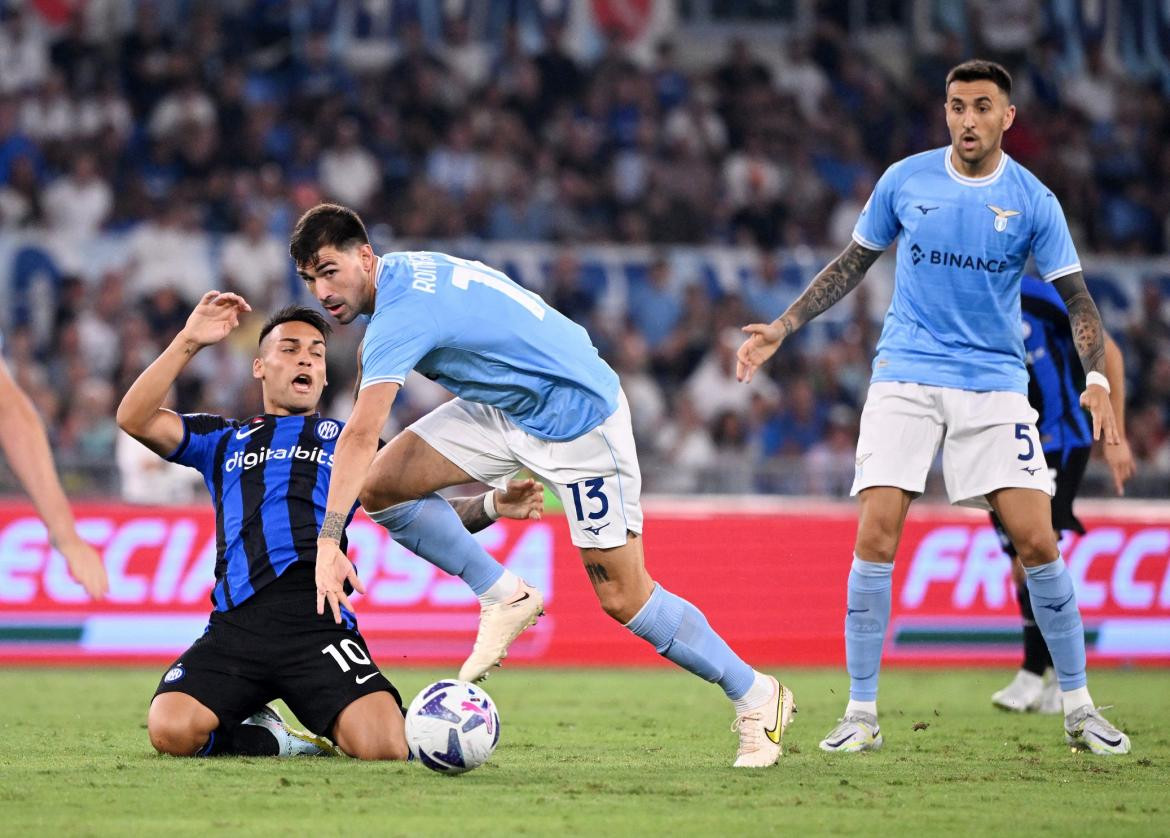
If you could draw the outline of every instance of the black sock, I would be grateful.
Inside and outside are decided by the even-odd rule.
[[[276,756],[279,752],[279,743],[270,731],[258,725],[238,725],[232,729],[219,728],[211,734],[208,741],[196,756],[205,757],[225,755],[256,756]]]
[[[1052,660],[1047,646],[1040,630],[1035,621],[1028,590],[1026,585],[1019,585],[1017,589],[1017,597],[1023,619],[1023,634],[1024,656],[1022,668],[1037,675],[1041,675],[1052,666]]]

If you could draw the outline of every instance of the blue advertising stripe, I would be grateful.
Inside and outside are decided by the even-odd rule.
[[[80,641],[83,633],[83,626],[76,624],[48,624],[42,623],[30,624],[9,623],[0,626],[0,645],[25,644],[59,644],[74,645]]]

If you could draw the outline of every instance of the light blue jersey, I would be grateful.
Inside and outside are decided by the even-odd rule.
[[[381,382],[402,382],[413,368],[464,399],[496,407],[527,432],[542,439],[558,441],[573,439],[599,425],[617,409],[619,384],[617,375],[600,357],[585,330],[497,270],[475,262],[433,252],[396,252],[382,256],[378,267],[375,309],[365,335],[362,353],[362,387]]]
[[[908,157],[886,169],[860,216],[852,237],[863,247],[882,251],[898,239],[894,293],[877,348],[871,380],[910,382],[969,390],[1029,392],[1021,327],[1020,280],[1031,252],[1039,274],[1046,282],[1082,270],[1058,200],[1036,177],[1003,153],[995,172],[983,178],[964,177],[951,164],[949,146]]]

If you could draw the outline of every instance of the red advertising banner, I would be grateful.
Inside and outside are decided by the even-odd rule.
[[[28,505],[0,506],[0,663],[161,663],[174,658],[202,632],[207,620],[216,546],[212,510],[96,504],[77,507],[80,533],[103,553],[112,582],[108,599],[92,604],[68,574],[63,558],[48,547],[44,528]],[[726,640],[749,661],[760,664],[840,664],[843,660],[844,589],[856,526],[854,506],[796,501],[738,500],[648,503],[645,540],[648,569],[665,586],[696,603]],[[945,507],[913,508],[899,551],[886,660],[921,663],[972,662],[1014,663],[1018,657],[1019,621],[1009,566],[984,515]],[[1161,506],[1084,505],[1078,509],[1090,532],[1061,544],[1079,593],[1091,659],[1098,663],[1170,664],[1170,513]],[[393,542],[382,528],[360,516],[350,528],[350,553],[369,592],[355,600],[361,630],[381,666],[457,663],[471,649],[479,608],[468,588]],[[562,520],[552,518],[539,522],[502,521],[477,536],[490,553],[545,592],[547,614],[515,643],[507,663],[569,665],[656,665],[658,656],[601,612]]]

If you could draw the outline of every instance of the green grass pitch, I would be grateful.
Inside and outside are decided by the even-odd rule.
[[[847,679],[838,671],[797,669],[777,672],[795,691],[799,709],[779,765],[760,772],[730,769],[735,746],[730,709],[717,688],[675,671],[513,669],[498,673],[485,684],[501,710],[502,742],[489,764],[460,778],[441,777],[413,764],[364,764],[346,759],[177,759],[155,756],[144,732],[146,705],[161,670],[0,670],[0,833],[8,835],[396,835],[597,834],[620,835],[919,834],[1166,835],[1170,816],[1170,671],[1097,671],[1090,676],[1094,697],[1133,739],[1134,754],[1116,759],[1069,753],[1058,718],[1007,714],[992,709],[987,697],[1011,676],[1010,671],[886,669],[882,676],[883,751],[858,755],[824,755],[816,745],[842,711]],[[445,672],[407,669],[391,675],[407,696]]]

